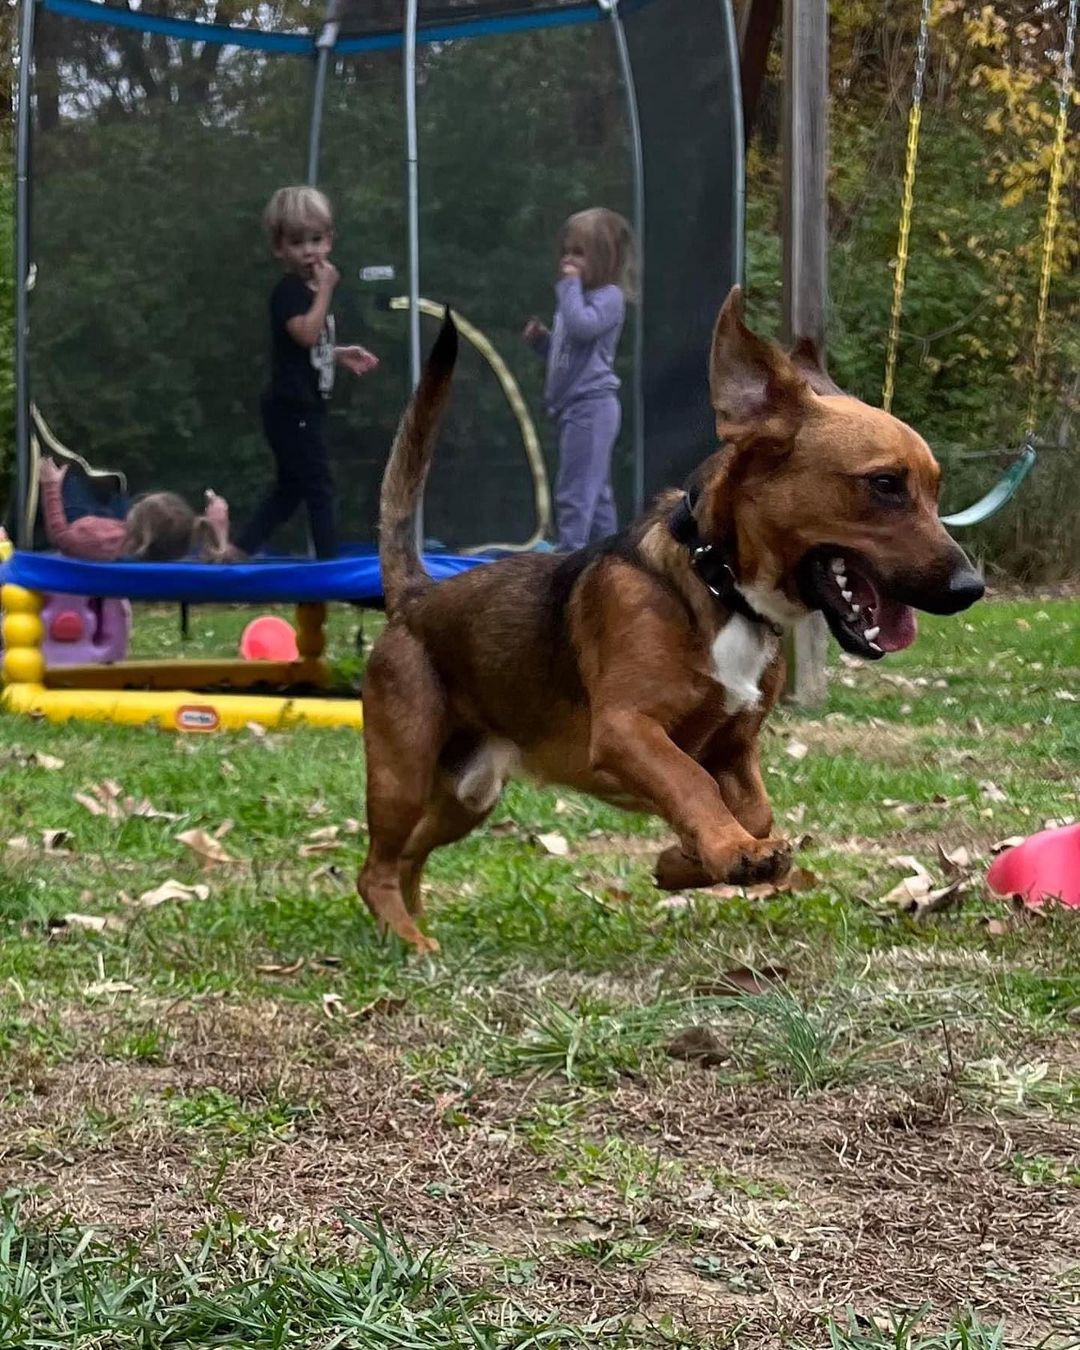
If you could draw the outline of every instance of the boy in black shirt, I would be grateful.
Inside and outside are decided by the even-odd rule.
[[[361,346],[336,346],[334,320],[329,309],[340,274],[328,258],[334,237],[331,206],[324,194],[311,187],[286,187],[274,193],[263,216],[272,251],[286,270],[270,296],[271,338],[271,379],[261,403],[263,429],[276,461],[277,480],[235,542],[244,553],[255,553],[277,527],[290,519],[302,501],[306,502],[316,557],[326,559],[335,557],[334,487],[322,432],[323,406],[333,387],[335,365],[342,365],[360,377],[377,367],[378,359]]]

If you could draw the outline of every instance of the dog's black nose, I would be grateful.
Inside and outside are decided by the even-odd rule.
[[[982,598],[985,592],[985,584],[983,578],[966,562],[953,571],[949,579],[946,591],[948,606],[943,612],[948,613],[955,613],[966,609]]]

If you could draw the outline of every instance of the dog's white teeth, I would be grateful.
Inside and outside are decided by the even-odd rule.
[[[847,590],[848,582],[848,578],[842,574],[837,574],[834,579],[838,587],[842,593]]]
[[[872,641],[868,645],[872,648],[871,649],[877,652],[882,653],[883,649],[879,645]]]
[[[842,590],[842,596],[844,600],[850,604],[853,598],[853,593],[848,590]]]
[[[868,642],[873,643],[880,631],[879,625],[865,630],[864,635]]]
[[[862,611],[862,606],[856,603],[852,603],[851,606],[852,613],[857,617]]]
[[[839,575],[843,573],[845,569],[845,564],[842,558],[837,557],[832,559],[830,565],[832,572]]]

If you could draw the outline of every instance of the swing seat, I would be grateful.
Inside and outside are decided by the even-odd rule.
[[[997,483],[980,499],[968,508],[941,518],[942,524],[949,528],[967,528],[988,520],[1009,503],[1034,466],[1037,458],[1035,449],[1029,445],[1024,448],[1016,460],[1003,474]]]

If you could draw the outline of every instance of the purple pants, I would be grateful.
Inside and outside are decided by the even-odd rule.
[[[614,533],[618,527],[610,476],[612,452],[621,425],[621,411],[618,399],[612,395],[581,400],[566,407],[558,419],[559,461],[555,493],[558,548],[562,551],[575,550]]]

